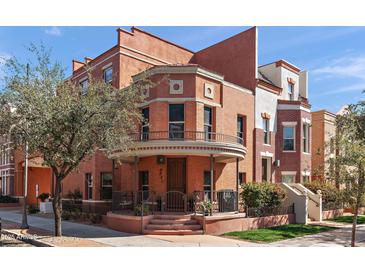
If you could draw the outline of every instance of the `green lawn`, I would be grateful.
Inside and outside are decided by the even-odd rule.
[[[232,232],[226,233],[225,232],[224,236],[233,237],[238,239],[254,241],[255,242],[272,242],[284,240],[302,236],[324,232],[333,230],[336,228],[314,225],[292,224],[288,224],[290,225],[285,225],[276,227],[259,229],[253,230]]]
[[[352,225],[353,220],[353,216],[340,216],[332,219],[328,219],[328,221],[330,221],[342,223],[351,223]],[[365,215],[359,215],[357,219],[357,224],[365,224]]]

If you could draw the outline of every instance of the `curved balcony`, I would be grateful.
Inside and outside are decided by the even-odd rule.
[[[116,150],[111,156],[113,158],[119,158],[123,161],[132,161],[134,156],[143,157],[158,155],[184,155],[207,156],[211,155],[221,162],[229,162],[234,160],[237,158],[244,159],[247,151],[243,139],[239,137],[215,132],[193,131],[152,131],[154,132],[137,133],[130,135],[132,142],[131,148],[127,151]]]

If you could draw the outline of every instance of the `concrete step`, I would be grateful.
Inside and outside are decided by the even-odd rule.
[[[199,235],[203,234],[203,230],[150,230],[146,229],[148,230],[144,230],[144,234],[155,235]]]
[[[192,225],[176,224],[168,224],[160,225],[152,224],[148,224],[146,227],[147,230],[195,230],[200,230],[202,229],[201,225],[197,224]]]
[[[150,224],[162,225],[177,224],[191,225],[198,224],[198,222],[196,220],[188,219],[187,220],[183,219],[174,220],[168,219],[151,219],[150,222]]]
[[[191,215],[155,215],[154,218],[155,219],[172,220],[191,220]]]

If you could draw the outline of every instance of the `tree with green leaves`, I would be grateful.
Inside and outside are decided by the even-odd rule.
[[[351,246],[355,246],[357,220],[359,208],[364,201],[365,185],[365,101],[363,100],[355,104],[349,105],[343,114],[337,115],[336,120],[337,134],[336,138],[337,148],[336,163],[338,167],[337,177],[336,179],[345,184],[347,191],[349,194],[349,201],[353,209],[353,221]]]
[[[133,84],[124,89],[118,89],[103,81],[91,77],[92,72],[90,68],[86,68],[89,78],[89,85],[87,91],[83,90],[79,84],[65,78],[65,69],[57,62],[53,62],[51,58],[51,51],[42,46],[31,45],[28,50],[32,59],[28,62],[21,62],[15,57],[6,61],[5,91],[0,96],[0,134],[6,135],[11,133],[14,146],[18,148],[24,148],[24,143],[28,144],[29,155],[38,155],[42,157],[45,165],[52,169],[55,180],[55,188],[53,200],[53,206],[55,217],[55,236],[62,236],[61,222],[62,210],[61,192],[63,179],[78,167],[80,163],[87,155],[91,155],[101,148],[107,154],[116,149],[121,150],[127,150],[130,144],[129,133],[133,132],[137,123],[141,118],[138,106],[143,100],[139,85]]]

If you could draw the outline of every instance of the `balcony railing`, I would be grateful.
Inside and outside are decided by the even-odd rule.
[[[154,141],[166,140],[169,141],[197,141],[218,142],[245,145],[243,138],[236,136],[228,135],[214,132],[194,131],[151,131],[153,132],[148,132],[131,134],[130,137],[133,141],[137,142]]]

